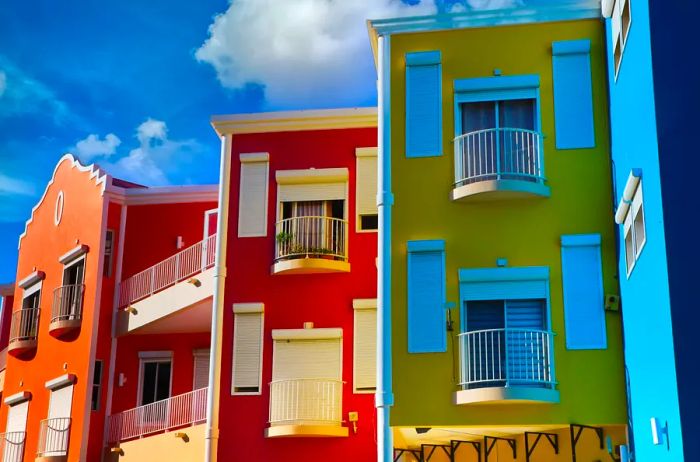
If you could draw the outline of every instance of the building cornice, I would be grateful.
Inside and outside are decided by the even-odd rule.
[[[218,185],[212,185],[174,186],[165,187],[139,188],[128,189],[111,186],[107,191],[108,198],[113,202],[128,205],[138,205],[161,204],[206,202],[218,202]]]
[[[244,114],[220,115],[212,117],[211,123],[218,135],[293,131],[339,129],[377,127],[377,111],[375,107],[362,107],[358,108],[311,110],[287,111]]]
[[[15,285],[14,283],[6,283],[4,284],[0,284],[0,297],[8,297],[14,295]]]

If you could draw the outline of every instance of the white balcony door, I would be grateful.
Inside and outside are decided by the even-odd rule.
[[[277,339],[274,344],[272,381],[270,398],[271,416],[271,423],[324,424],[340,424],[342,413],[342,338],[330,339]]]
[[[24,401],[9,407],[8,413],[3,453],[3,462],[18,462],[22,461],[24,445],[29,401]]]
[[[50,456],[66,454],[70,425],[70,419],[72,406],[73,384],[68,385],[51,390],[50,397],[48,416],[49,421],[47,423],[45,441],[45,455]]]

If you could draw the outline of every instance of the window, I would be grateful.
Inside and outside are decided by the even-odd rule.
[[[201,388],[208,387],[209,382],[210,360],[210,349],[198,349],[193,351],[194,368],[193,373],[193,390],[197,390]]]
[[[356,153],[356,213],[358,218],[357,225],[357,231],[376,231],[378,227],[377,196],[377,148],[357,148]]]
[[[98,411],[100,402],[102,380],[103,360],[96,360],[94,364],[94,372],[92,388],[91,403],[91,411]]]
[[[627,181],[622,197],[615,215],[615,221],[619,224],[623,224],[624,248],[625,257],[628,279],[631,274],[645,244],[646,240],[645,217],[641,176],[641,170],[633,169]]]
[[[233,306],[234,314],[234,325],[232,379],[231,394],[261,394],[262,374],[263,322],[263,315],[264,305],[260,303],[238,303]]]
[[[269,153],[253,153],[251,154],[240,154],[241,165],[240,174],[238,237],[254,237],[267,235],[267,216],[269,161]]]
[[[376,365],[377,343],[377,303],[376,299],[353,299],[354,317],[354,346],[353,350],[354,370],[354,389],[355,393],[373,393],[376,389]]]
[[[112,273],[112,266],[114,250],[114,238],[115,234],[114,230],[109,229],[106,231],[105,242],[104,255],[104,259],[103,276],[107,277],[111,277]]]
[[[64,266],[63,277],[63,286],[72,285],[82,285],[84,280],[84,275],[85,261],[84,257],[82,257]]]
[[[41,292],[42,283],[37,283],[24,289],[22,304],[22,309],[38,309],[40,304]]]
[[[423,157],[440,156],[442,152],[442,108],[441,85],[441,55],[440,51],[406,53],[406,67],[406,157]]]
[[[409,241],[407,245],[408,253],[407,281],[408,289],[407,307],[408,311],[408,353],[419,353],[442,352],[446,351],[445,271],[445,264],[444,241],[436,240],[434,241]]]
[[[627,41],[631,24],[631,15],[630,4],[631,0],[616,0],[613,6],[611,24],[613,48],[613,57],[615,69],[615,77],[617,78],[621,64],[623,54]]]
[[[169,398],[171,390],[172,353],[168,352],[140,352],[140,378],[139,390],[140,396],[139,401],[140,405],[144,405]]]
[[[11,433],[15,434],[17,437],[19,432],[23,434],[26,430],[26,425],[29,403],[28,399],[20,402],[9,405],[6,427],[6,434]],[[22,434],[21,438],[13,439],[12,442],[16,444],[20,442],[24,442],[24,437]],[[20,460],[21,456],[15,460]]]
[[[607,349],[607,336],[604,303],[603,278],[601,256],[601,237],[598,233],[587,235],[569,235],[561,236],[562,279],[565,323],[567,348],[572,350],[593,349]]]

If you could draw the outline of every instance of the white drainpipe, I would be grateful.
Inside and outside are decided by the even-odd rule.
[[[378,341],[377,376],[377,392],[375,398],[375,403],[377,410],[377,446],[378,462],[393,462],[393,445],[390,424],[390,408],[393,404],[391,343],[391,334],[391,207],[393,203],[393,196],[391,192],[390,99],[389,87],[390,65],[390,46],[389,37],[379,36],[378,41],[378,194],[377,200],[379,222],[378,241],[378,305],[377,328]]]
[[[221,136],[221,156],[219,186],[217,232],[214,277],[213,305],[211,325],[209,387],[207,402],[205,442],[205,462],[213,462],[217,461],[217,453],[219,433],[219,418],[221,359],[225,285],[226,273],[226,257],[229,201],[232,134]]]

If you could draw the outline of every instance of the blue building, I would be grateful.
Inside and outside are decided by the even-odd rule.
[[[696,275],[700,249],[694,243],[693,223],[696,219],[691,192],[700,167],[700,157],[695,151],[699,117],[695,109],[700,101],[700,80],[696,47],[699,43],[697,21],[700,14],[700,3],[689,0],[603,0],[602,8],[606,23],[612,152],[617,222],[619,226],[619,276],[621,288],[630,415],[630,448],[636,462],[700,462],[700,439],[694,437],[700,424],[700,402],[697,389],[698,361],[697,323],[700,319]]]

